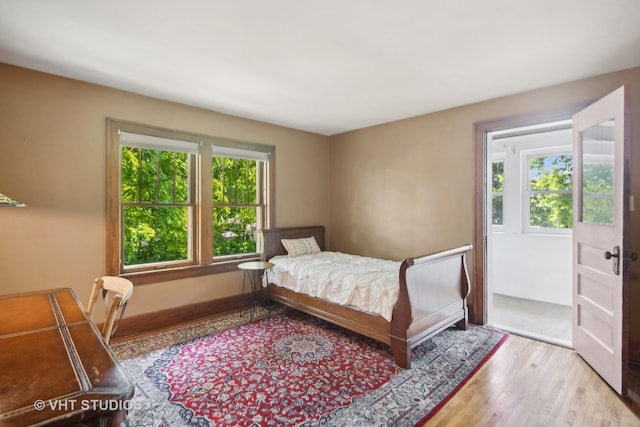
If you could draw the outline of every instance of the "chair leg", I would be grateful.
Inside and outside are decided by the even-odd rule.
[[[105,320],[102,333],[105,340],[107,344],[109,344],[111,337],[114,324],[116,316],[122,297],[118,295],[114,297],[114,298],[111,304]]]

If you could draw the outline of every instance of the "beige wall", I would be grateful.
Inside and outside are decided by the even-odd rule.
[[[87,300],[93,279],[105,273],[106,117],[204,134],[272,145],[276,145],[276,225],[329,224],[329,194],[328,169],[329,141],[327,137],[248,120],[14,67],[0,63],[0,191],[28,204],[25,209],[3,208],[0,213],[0,294],[67,286],[74,288],[83,301]],[[240,293],[242,274],[235,272],[186,280],[138,286],[127,311],[127,316],[229,296]]]
[[[328,226],[331,249],[396,259],[426,253],[473,241],[474,195],[474,122],[566,105],[603,96],[623,84],[630,85],[633,113],[632,146],[640,134],[640,69],[629,70],[452,109],[338,135],[330,138],[226,115],[0,64],[0,191],[29,203],[26,209],[1,209],[0,214],[0,294],[71,285],[85,302],[93,278],[105,272],[105,121],[108,117],[222,137],[276,145],[276,220],[278,226],[321,224]],[[236,272],[186,280],[137,286],[127,316],[238,294],[242,276]],[[632,250],[640,251],[640,227],[637,211],[632,214],[633,232]],[[632,170],[632,191],[640,201],[640,169]],[[636,262],[633,273],[632,300],[635,307],[639,299]],[[640,321],[632,309],[632,334],[640,337]],[[632,148],[632,164],[640,166],[640,149]]]
[[[501,98],[342,134],[331,138],[331,249],[395,259],[419,255],[474,241],[474,123],[523,113],[556,108],[602,97],[622,85],[627,85],[631,88],[632,126],[632,153],[631,192],[640,201],[640,149],[637,144],[640,133],[640,68],[629,70]],[[632,215],[632,235],[631,249],[640,252],[640,206]],[[637,308],[640,295],[638,275],[640,261],[632,265],[632,306]],[[631,308],[632,335],[640,338],[640,310]]]

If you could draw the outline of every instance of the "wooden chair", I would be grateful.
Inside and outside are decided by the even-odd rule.
[[[86,312],[91,318],[93,315],[93,311],[99,295],[101,292],[104,302],[106,315],[102,329],[102,334],[106,342],[109,343],[116,330],[118,325],[124,314],[127,305],[133,291],[133,285],[131,281],[123,278],[111,276],[103,276],[103,277],[95,279],[87,308]],[[114,324],[119,311],[118,324]]]

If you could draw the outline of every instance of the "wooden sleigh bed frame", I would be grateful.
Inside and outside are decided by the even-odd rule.
[[[466,330],[468,319],[466,299],[469,292],[469,281],[465,261],[465,254],[472,249],[471,244],[462,247],[430,255],[405,259],[401,264],[399,271],[399,296],[390,322],[380,315],[371,314],[270,284],[267,290],[269,299],[333,323],[376,340],[390,345],[396,362],[401,368],[410,369],[411,357],[411,349],[427,339],[453,324],[460,329]],[[288,254],[281,243],[281,239],[296,239],[314,236],[321,250],[325,251],[325,228],[321,226],[304,227],[266,229],[262,231],[264,242],[264,260],[268,260],[275,256]]]

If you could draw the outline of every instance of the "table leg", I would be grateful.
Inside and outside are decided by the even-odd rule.
[[[241,295],[240,302],[240,312],[242,315],[243,302],[245,286],[245,282],[247,274],[247,270],[243,271],[243,279]]]
[[[258,293],[256,287],[257,274],[257,270],[253,270],[253,279],[251,284],[252,286],[252,302],[250,316],[250,321],[252,321],[256,304],[258,301]]]

